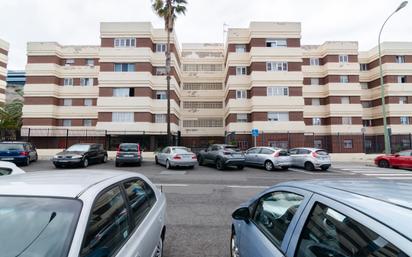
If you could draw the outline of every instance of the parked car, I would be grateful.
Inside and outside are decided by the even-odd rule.
[[[205,150],[200,151],[197,158],[198,158],[199,165],[211,164],[215,165],[218,170],[222,170],[229,166],[235,166],[239,169],[243,169],[245,165],[245,156],[240,150],[237,146],[230,145],[224,144],[213,144]]]
[[[0,234],[2,256],[87,257],[132,257],[139,256],[144,257],[161,256],[166,229],[165,224],[166,202],[164,194],[144,176],[136,173],[117,171],[92,170],[82,171],[71,170],[69,171],[37,172],[16,176],[6,176],[0,180],[0,226],[3,230]]]
[[[286,150],[278,148],[268,147],[254,147],[249,149],[245,153],[245,164],[247,165],[263,167],[268,171],[273,171],[271,170],[278,169],[287,170],[291,165],[291,158]]]
[[[391,168],[389,167],[397,168],[401,168],[412,169],[412,150],[406,150],[390,155],[381,155],[375,158],[375,164],[380,167],[385,168]]]
[[[3,176],[8,175],[12,175],[23,174],[26,172],[15,165],[17,164],[15,164],[10,162],[4,161],[0,161],[0,177]]]
[[[142,160],[142,151],[139,143],[123,143],[118,146],[115,162],[115,166],[118,167],[124,164],[135,164],[139,166],[141,166]]]
[[[160,151],[156,153],[155,158],[155,163],[158,164],[165,165],[167,169],[170,169],[174,167],[186,167],[193,168],[197,163],[197,159],[195,154],[189,149],[185,147],[179,146],[169,146],[171,147],[166,147],[164,148]]]
[[[58,168],[72,166],[88,167],[92,163],[104,163],[107,161],[108,157],[107,151],[104,149],[102,144],[84,143],[76,144],[71,146],[65,150],[57,154],[53,158],[53,163],[57,169]]]
[[[28,142],[7,141],[0,142],[0,161],[9,161],[14,163],[18,165],[29,166],[30,162],[34,162],[38,160],[38,155],[36,149],[32,144]]]
[[[291,157],[292,162],[292,166],[303,168],[307,170],[312,171],[316,169],[327,170],[331,167],[331,160],[329,154],[326,150],[315,148],[294,148],[289,150],[289,153]]]
[[[411,205],[412,197],[410,190],[412,183],[370,180],[342,181],[315,181],[298,181],[283,183],[266,190],[242,205],[232,215],[231,256],[254,257],[280,257],[287,256],[308,257],[383,256],[412,256],[412,224],[410,220],[412,213]]]

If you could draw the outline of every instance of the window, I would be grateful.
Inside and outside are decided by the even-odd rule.
[[[237,66],[236,69],[236,75],[247,75],[247,67],[243,66]]]
[[[407,77],[403,75],[401,76],[397,76],[397,83],[406,83],[407,81]]]
[[[84,99],[84,106],[93,106],[93,99]]]
[[[318,126],[322,125],[321,122],[321,118],[317,117],[313,117],[312,120],[313,127],[314,126]]]
[[[271,155],[275,152],[274,151],[270,149],[266,148],[262,148],[261,152],[260,153],[260,154]]]
[[[130,97],[134,96],[134,88],[114,88],[113,91],[113,96],[116,97]]]
[[[344,148],[347,149],[352,149],[353,147],[353,146],[352,142],[353,144],[352,140],[344,140],[343,143]]]
[[[363,120],[363,127],[371,127],[372,125],[372,120]]]
[[[134,72],[135,70],[135,64],[133,63],[116,63],[114,66],[114,71],[117,72]]]
[[[310,57],[310,66],[318,66],[320,65],[320,61],[319,58],[312,57],[311,59]]]
[[[156,75],[160,76],[167,75],[167,72],[166,67],[156,67]]]
[[[371,108],[372,106],[372,101],[362,101],[361,103],[363,108]]]
[[[235,52],[239,53],[243,53],[246,52],[246,45],[242,44],[239,44],[235,45]]]
[[[405,96],[400,96],[399,99],[399,104],[407,104],[407,97]]]
[[[289,225],[303,200],[302,196],[293,193],[285,192],[272,192],[262,197],[257,204],[252,220],[256,225],[277,247],[281,247],[282,242]]]
[[[155,114],[155,123],[166,123],[167,121],[167,115],[165,114]]]
[[[349,61],[348,55],[339,55],[339,63],[348,63]]]
[[[95,60],[93,59],[86,59],[86,65],[89,66],[93,67],[95,64]]]
[[[401,116],[403,117],[400,117],[400,124],[403,125],[409,125],[409,117],[405,116]]]
[[[72,106],[72,99],[63,99],[63,106]]]
[[[401,63],[405,63],[405,56],[397,56],[395,57],[396,63],[401,64]]]
[[[288,87],[268,87],[267,90],[267,96],[288,96],[289,94],[289,92]]]
[[[320,99],[318,98],[312,98],[311,101],[311,105],[315,105],[316,106],[320,105]]]
[[[115,38],[114,43],[114,47],[120,47],[118,48],[125,47],[136,47],[136,39],[134,38]]]
[[[70,66],[75,63],[75,60],[73,59],[66,59],[65,62],[65,66]]]
[[[361,89],[368,89],[368,83],[364,82],[361,82],[360,85],[361,85]]]
[[[107,191],[98,198],[93,207],[85,234],[84,241],[80,254],[81,257],[90,256],[94,255],[96,253],[105,253],[105,256],[112,256],[121,246],[129,236],[130,230],[128,223],[128,219],[129,214],[126,207],[124,198],[119,187],[116,187]]]
[[[236,90],[236,99],[246,99],[247,97],[247,91],[245,90]]]
[[[248,154],[258,154],[261,150],[261,148],[252,148],[248,150],[245,152]]]
[[[249,148],[248,143],[249,145],[248,141],[244,140],[239,140],[238,142],[237,140],[237,145],[239,149],[244,150],[248,149]]]
[[[155,193],[149,185],[140,179],[136,179],[128,182],[125,182],[124,185],[127,197],[129,201],[132,213],[131,214],[134,225],[138,226],[145,217],[153,205],[156,201]]]
[[[347,75],[341,75],[340,78],[340,83],[349,83],[349,76]]]
[[[351,125],[352,123],[352,117],[342,117],[342,124],[345,125]]]
[[[364,63],[361,63],[360,66],[360,71],[367,71],[368,69],[368,64]]]
[[[198,102],[196,101],[184,101],[183,104],[183,108],[186,109],[219,109],[223,108],[223,102],[217,101]]]
[[[289,119],[289,114],[286,112],[268,112],[268,121],[288,121]]]
[[[134,113],[132,112],[113,112],[112,115],[112,122],[134,122]]]
[[[408,256],[385,239],[368,228],[349,217],[321,203],[317,203],[311,212],[301,234],[295,256],[298,257],[323,256],[388,256]],[[316,246],[316,253],[310,250],[315,248],[309,246]]]
[[[95,79],[91,78],[80,78],[80,85],[83,86],[93,86],[93,80]]]
[[[237,122],[240,123],[246,123],[248,122],[248,118],[246,113],[238,113],[237,116]]]
[[[183,88],[185,90],[221,90],[223,89],[223,85],[220,83],[184,83]]]
[[[64,119],[63,121],[63,125],[64,127],[68,127],[72,126],[72,121],[68,119]]]
[[[314,148],[321,148],[319,149],[323,148],[323,146],[322,148],[323,144],[322,140],[314,140]]]
[[[63,85],[66,86],[73,86],[74,84],[74,79],[72,78],[64,78],[63,83],[64,81]]]
[[[90,119],[87,119],[83,120],[83,126],[87,127],[91,127],[92,125],[92,120]]]
[[[289,148],[288,143],[288,141],[268,141],[268,145],[271,147],[279,148],[283,149],[287,149]]]
[[[183,64],[183,71],[188,72],[215,72],[222,71],[223,69],[223,65],[221,64]]]
[[[195,128],[199,127],[203,128],[212,127],[223,127],[223,120],[221,119],[198,119],[196,120],[183,120],[183,127],[187,127],[186,128],[190,127]]]
[[[165,91],[157,91],[156,94],[156,99],[160,100],[164,100],[167,99],[167,92]]]
[[[266,47],[270,47],[274,48],[279,47],[287,47],[287,40],[285,39],[267,39],[266,42]]]
[[[288,63],[286,62],[267,62],[266,65],[267,71],[288,71]]]
[[[165,43],[157,43],[156,46],[156,52],[166,52],[167,46]]]
[[[313,85],[319,85],[320,83],[320,82],[319,78],[311,78],[310,80],[310,84]]]
[[[342,96],[341,99],[341,104],[350,104],[350,97],[348,96]]]

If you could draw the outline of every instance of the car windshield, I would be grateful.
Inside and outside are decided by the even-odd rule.
[[[179,154],[185,154],[190,153],[190,150],[187,148],[173,148],[173,152]]]
[[[90,149],[90,145],[78,144],[77,145],[73,145],[69,147],[66,151],[73,151],[86,152]]]
[[[0,151],[23,151],[24,149],[23,144],[18,144],[4,143],[0,143]]]
[[[6,175],[10,175],[12,173],[12,169],[3,167],[0,167],[0,176]]]
[[[328,152],[324,150],[318,150],[315,152],[319,155],[328,155]]]
[[[137,152],[138,150],[138,145],[134,144],[121,144],[119,148],[120,148],[119,150],[123,152]]]
[[[0,196],[0,244],[3,257],[13,257],[17,256],[26,257],[32,256],[53,257],[62,257],[67,256],[77,221],[82,205],[80,201],[72,199],[45,198]]]
[[[239,152],[240,150],[237,146],[229,145],[228,146],[224,146],[224,150],[235,151],[235,152]]]

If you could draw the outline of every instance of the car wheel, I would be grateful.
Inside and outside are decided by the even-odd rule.
[[[330,167],[321,167],[322,171],[327,171],[329,168]]]
[[[281,170],[287,171],[289,168],[288,166],[283,166],[282,165]]]
[[[306,170],[311,171],[313,171],[315,169],[313,164],[310,162],[306,162],[304,166]]]
[[[230,244],[230,256],[233,257],[238,257],[240,256],[239,251],[236,240],[237,240],[236,234],[233,228],[232,230]]]
[[[62,167],[60,165],[54,164],[54,165],[56,169],[60,169]]]
[[[36,153],[35,157],[33,161],[33,162],[37,162],[38,160],[38,154]]]
[[[102,163],[106,163],[108,159],[108,156],[106,155],[105,154],[102,160]]]
[[[380,160],[378,164],[379,167],[384,168],[389,168],[390,166],[389,162],[386,160]]]
[[[25,163],[24,161],[23,166],[29,166],[30,164],[30,159],[31,158],[27,157]]]
[[[193,164],[192,166],[187,167],[190,169],[194,169],[194,168]]]
[[[161,237],[156,247],[156,251],[155,252],[154,257],[162,257],[163,255],[163,240]]]
[[[200,166],[203,166],[204,165],[204,161],[202,156],[199,156],[198,158],[198,162]]]
[[[115,161],[115,166],[118,167],[120,167],[120,163],[116,162]]]
[[[266,161],[264,165],[266,170],[268,171],[272,171],[274,168],[274,166],[272,162],[270,161]]]
[[[137,165],[139,168],[141,166],[141,162],[138,162]]]
[[[244,169],[244,165],[239,165],[237,167],[239,170],[243,170]]]
[[[87,158],[85,158],[82,163],[82,167],[85,168],[89,166],[89,162]]]
[[[159,163],[156,155],[155,157],[155,164],[158,165]]]
[[[217,159],[216,162],[216,168],[219,170],[223,170],[224,169],[224,165],[223,160],[219,159]]]
[[[165,165],[167,169],[171,169],[172,167],[168,159],[166,162],[166,165]]]

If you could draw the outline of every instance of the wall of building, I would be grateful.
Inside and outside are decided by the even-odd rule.
[[[5,41],[1,39],[0,40],[0,106],[4,106],[6,98],[5,97],[6,84],[7,68],[8,58],[9,44]]]

